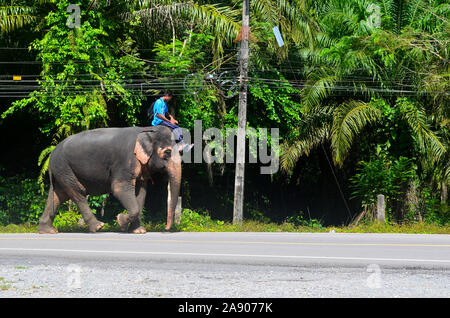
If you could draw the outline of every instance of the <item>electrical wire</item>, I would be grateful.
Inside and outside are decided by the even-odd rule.
[[[125,73],[129,77],[117,79],[102,78],[101,80],[91,77],[108,77],[110,74],[75,74],[66,79],[51,79],[52,83],[63,85],[49,85],[41,86],[39,82],[45,82],[47,77],[40,74],[29,74],[19,75],[25,79],[19,81],[11,80],[12,75],[0,75],[0,97],[16,98],[25,97],[34,91],[38,91],[40,96],[52,97],[57,95],[49,94],[43,94],[42,89],[62,88],[65,93],[79,94],[100,91],[101,87],[108,89],[115,86],[107,83],[114,83],[126,89],[135,96],[153,96],[153,94],[148,94],[148,90],[170,89],[176,91],[201,89],[207,80],[203,77],[208,73],[204,71],[211,63],[199,70],[191,70],[191,74],[199,77],[200,84],[191,83],[186,87],[186,77],[178,78],[169,77],[156,79],[157,74],[134,72]],[[415,72],[413,77],[408,75],[401,79],[379,79],[372,76],[351,74],[337,77],[334,85],[327,86],[314,84],[310,79],[298,80],[296,74],[303,72],[303,68],[294,68],[288,59],[289,69],[282,68],[266,70],[252,69],[247,80],[255,85],[259,83],[271,89],[282,89],[293,88],[297,90],[319,88],[327,90],[327,96],[338,96],[344,92],[361,93],[400,94],[405,95],[436,94],[449,95],[449,91],[437,91],[411,90],[406,88],[417,87],[418,80]],[[210,82],[218,85],[218,76],[223,73],[236,71],[236,75],[226,78],[229,82],[238,78],[236,67],[231,65],[223,65],[219,68],[214,68],[213,78]],[[273,71],[293,74],[294,79],[280,79],[265,77]],[[12,62],[0,62],[0,64],[15,63],[31,63],[38,64],[43,62],[35,61],[16,61]],[[444,81],[437,79],[419,80],[426,83],[439,83]],[[72,63],[86,64],[88,61],[72,61]],[[218,61],[225,58],[229,61],[230,57],[224,57],[215,60]],[[287,95],[299,95],[297,92]],[[1,49],[14,49],[12,48],[0,48]],[[109,97],[113,93],[107,93]]]

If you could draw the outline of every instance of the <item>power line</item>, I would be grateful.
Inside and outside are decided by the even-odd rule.
[[[432,91],[416,90],[394,89],[367,87],[362,88],[358,87],[344,86],[331,86],[326,88],[327,91],[358,92],[362,93],[367,92],[389,93],[410,94],[416,95],[421,94],[441,94],[446,95],[450,94],[450,91]],[[128,91],[143,92],[149,89],[156,89],[161,88],[186,90],[185,86],[181,83],[174,83],[170,84],[158,83],[160,84],[142,86],[142,89],[133,89],[141,86],[139,84],[133,85],[132,84],[122,85],[123,88],[128,89]],[[81,93],[85,92],[102,91],[101,86],[93,85],[84,85],[80,87],[73,85],[71,86],[49,86],[45,87],[45,91],[52,88],[61,88],[60,91],[71,93]],[[35,91],[38,92],[42,91],[40,86],[31,86],[18,87],[4,86],[0,85],[0,94],[9,92],[3,90],[10,90],[16,93],[31,93]],[[322,86],[310,85],[301,85],[293,89],[318,88],[323,88]],[[195,89],[201,89],[204,85],[190,85],[190,88]],[[104,88],[114,88],[115,85],[102,84]],[[277,86],[273,88],[284,89]],[[298,95],[298,93],[293,93],[292,95]]]

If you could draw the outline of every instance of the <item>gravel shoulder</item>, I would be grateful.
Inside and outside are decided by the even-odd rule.
[[[199,297],[225,297],[229,298],[254,297],[258,298],[271,297],[283,298],[326,297],[386,297],[391,298],[402,297],[450,297],[450,273],[448,269],[398,268],[385,268],[378,266],[357,267],[303,266],[262,266],[256,265],[159,262],[136,262],[110,261],[94,262],[60,258],[46,259],[34,258],[30,260],[19,257],[0,261],[0,297],[93,297],[163,297]]]

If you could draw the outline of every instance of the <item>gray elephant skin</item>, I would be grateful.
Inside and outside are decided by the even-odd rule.
[[[112,192],[129,214],[118,214],[117,220],[121,230],[133,233],[146,233],[145,228],[141,225],[142,211],[147,191],[147,184],[153,173],[162,172],[168,174],[171,196],[168,206],[166,231],[171,228],[174,212],[179,194],[181,177],[181,161],[179,152],[175,150],[176,146],[170,129],[162,126],[148,127],[102,128],[86,131],[70,136],[57,145],[50,156],[49,167],[50,187],[45,210],[40,219],[38,231],[43,234],[58,232],[53,223],[58,206],[69,199],[76,203],[90,232],[96,232],[105,224],[99,221],[91,211],[88,204],[87,195],[99,195]]]

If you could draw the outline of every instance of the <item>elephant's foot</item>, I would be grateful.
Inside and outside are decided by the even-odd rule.
[[[169,232],[170,231],[172,227],[172,223],[171,219],[169,219],[164,230],[165,232]]]
[[[124,214],[118,214],[117,217],[117,222],[119,226],[120,230],[120,231],[125,232],[127,231],[128,223],[128,216]]]
[[[132,222],[129,227],[128,230],[129,233],[140,234],[144,234],[146,233],[146,229],[142,226],[141,225],[140,220],[135,220],[137,221]]]
[[[98,221],[96,222],[95,222],[91,225],[89,225],[89,231],[92,233],[94,233],[101,229],[104,225],[104,223],[99,221]]]
[[[57,234],[58,232],[58,230],[54,227],[50,225],[42,225],[40,224],[38,228],[38,229],[39,234]]]
[[[143,226],[139,226],[139,227],[135,229],[130,231],[130,233],[139,234],[145,234],[146,232],[146,230]]]

